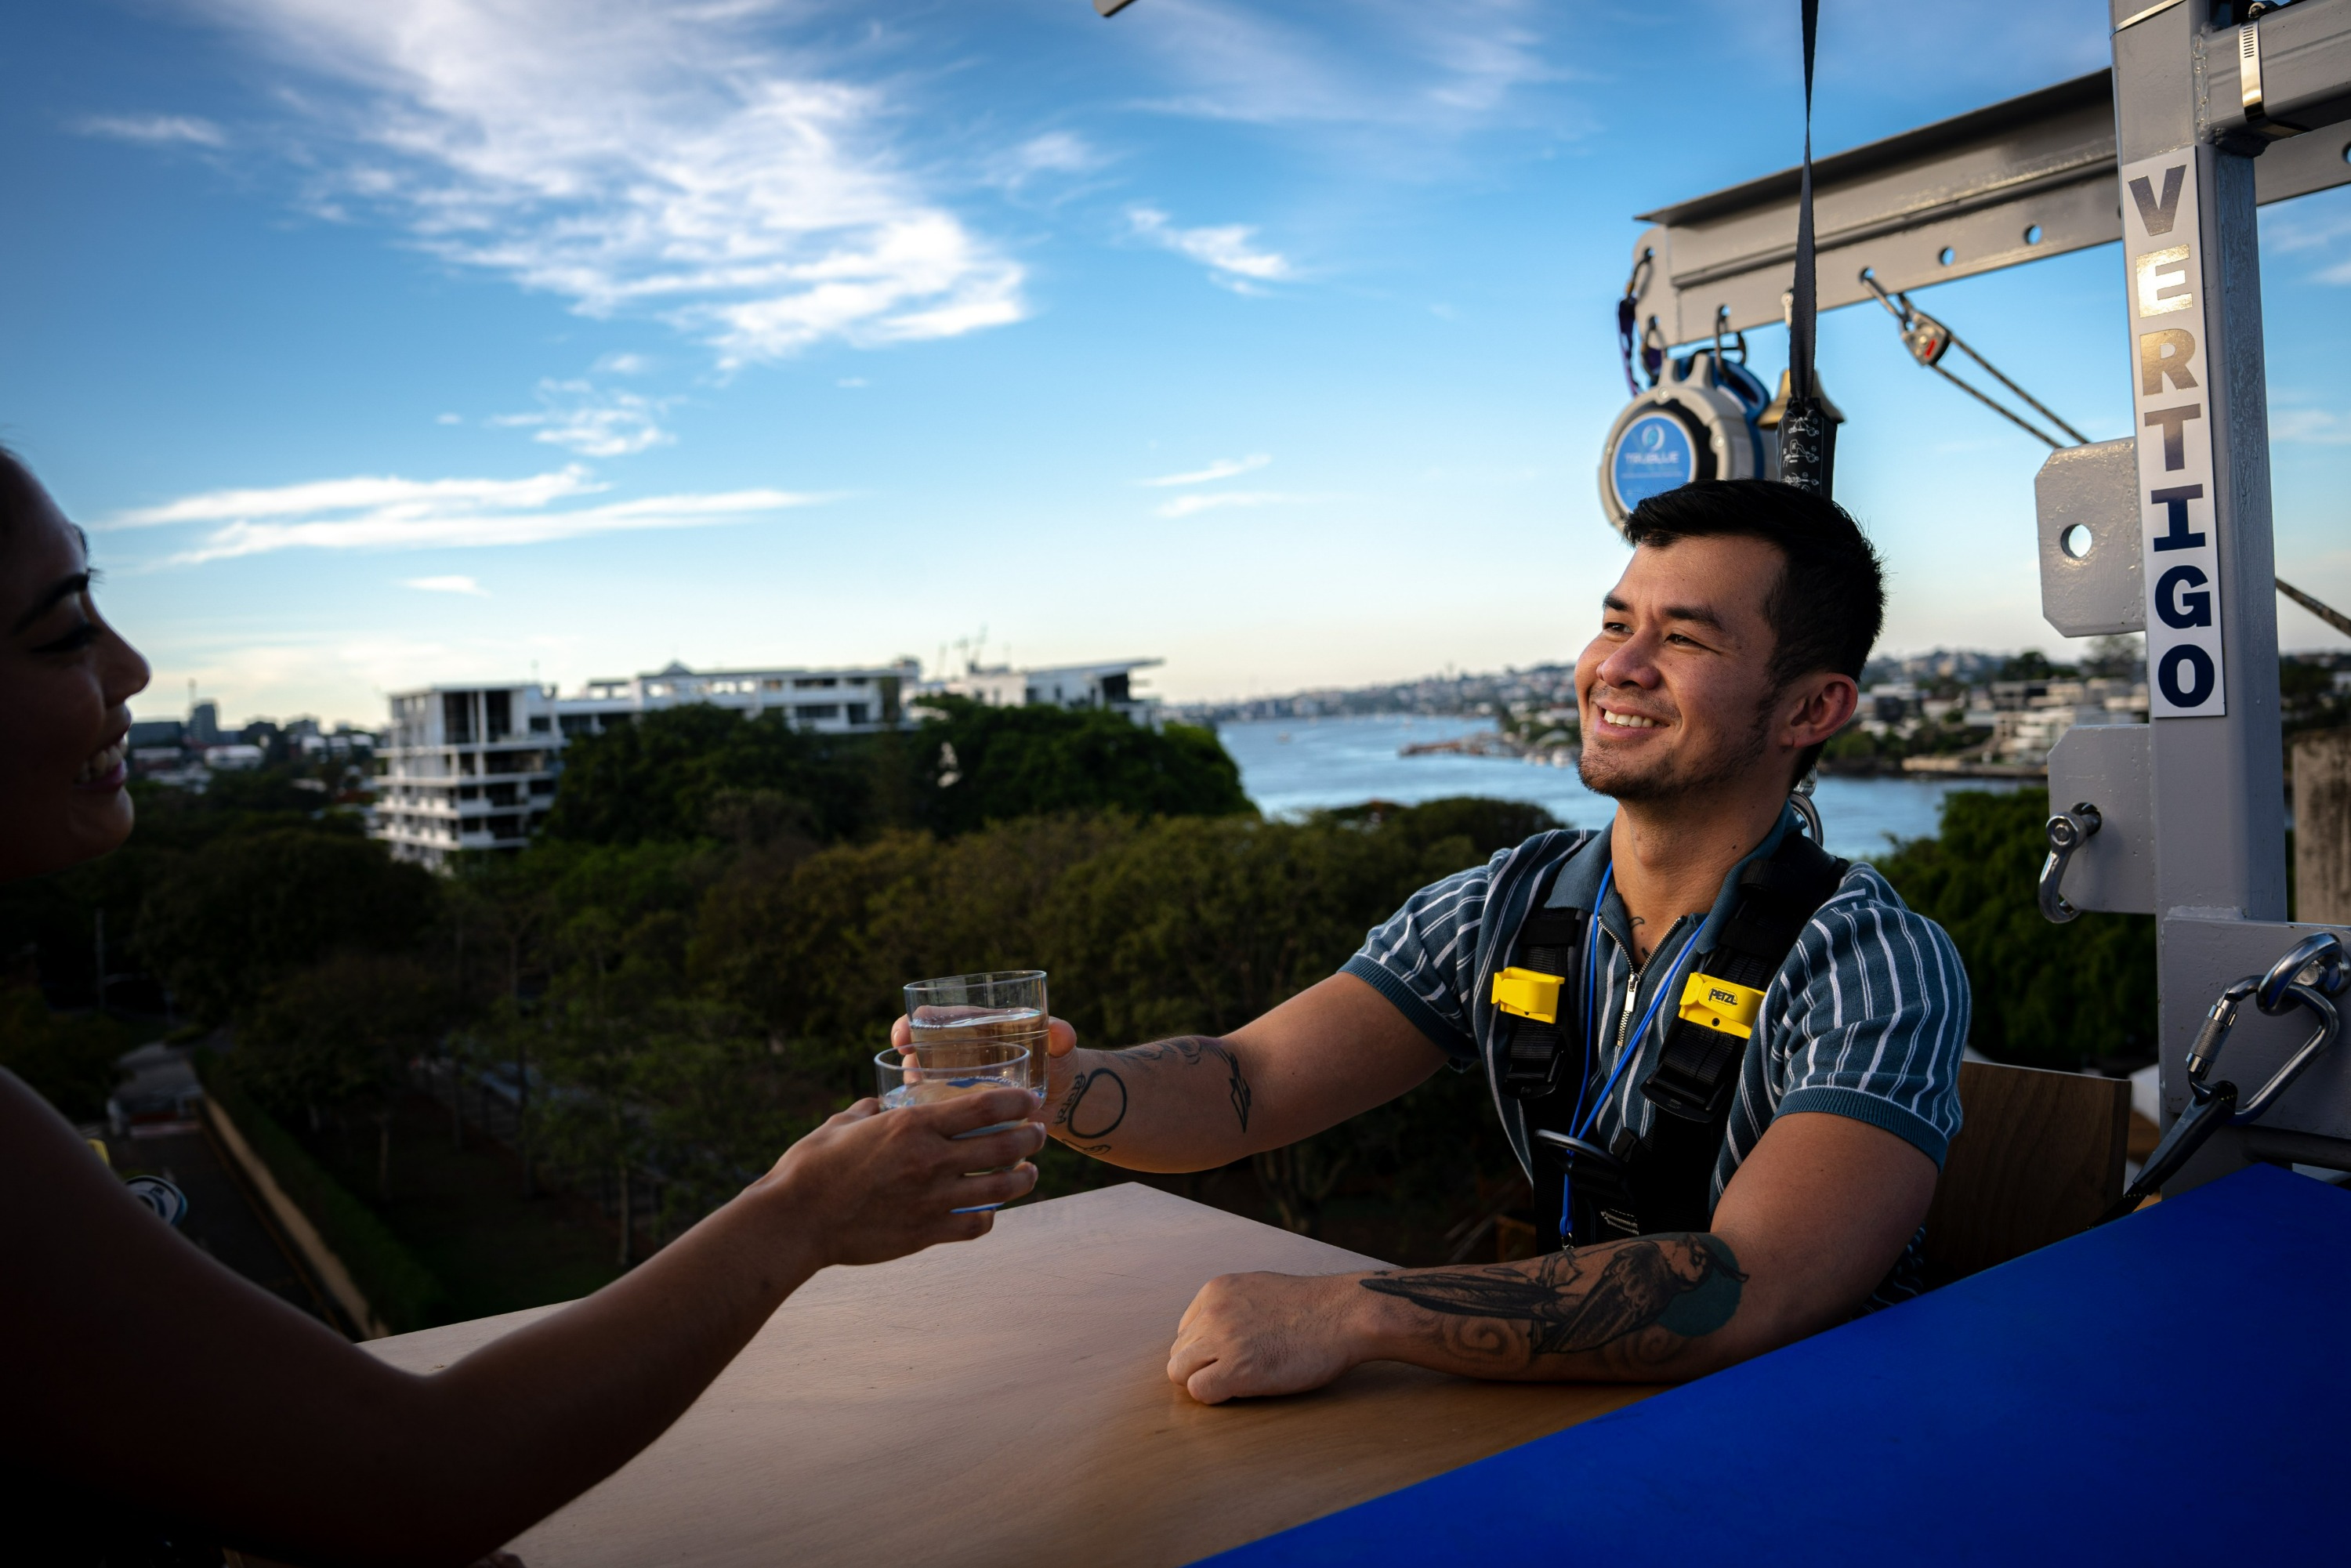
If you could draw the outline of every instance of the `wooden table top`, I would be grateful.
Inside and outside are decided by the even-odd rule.
[[[1382,1362],[1309,1396],[1202,1406],[1165,1377],[1176,1322],[1199,1286],[1218,1273],[1260,1270],[1328,1273],[1384,1264],[1134,1184],[1006,1210],[989,1237],[869,1268],[827,1270],[793,1295],[676,1425],[622,1469],[512,1543],[529,1568],[665,1564],[1033,1563],[1042,1553],[1088,1563],[1177,1565],[1332,1512],[1627,1405],[1652,1387],[1484,1384]],[[366,1347],[396,1366],[428,1372],[553,1308],[549,1307],[375,1341]]]

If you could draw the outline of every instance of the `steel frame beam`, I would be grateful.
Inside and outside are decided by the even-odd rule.
[[[1866,269],[1887,289],[1910,289],[2119,240],[2122,236],[2112,71],[2099,71],[1816,161],[1814,165],[1820,306],[1823,310],[1872,298],[1860,276]],[[2190,29],[2199,138],[2260,152],[2252,166],[2255,201],[2264,204],[2350,182],[2351,0],[2303,0],[2257,23],[2267,123],[2308,125],[2308,134],[2247,140],[2236,29]],[[1670,344],[1696,343],[1717,329],[1743,329],[1782,319],[1792,272],[1798,171],[1792,168],[1638,216],[1652,225],[1636,240],[1633,256],[1652,262],[1641,277],[1637,308]]]

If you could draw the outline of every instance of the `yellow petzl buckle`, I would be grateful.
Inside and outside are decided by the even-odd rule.
[[[1679,1005],[1679,1018],[1694,1023],[1750,1038],[1765,992],[1695,971],[1688,977]]]
[[[1499,971],[1493,977],[1491,1001],[1499,1012],[1547,1023],[1556,1022],[1559,995],[1564,977],[1513,967]]]

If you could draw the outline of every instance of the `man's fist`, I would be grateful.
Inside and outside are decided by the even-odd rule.
[[[1357,1329],[1369,1304],[1357,1275],[1301,1276],[1260,1272],[1220,1276],[1201,1288],[1182,1318],[1168,1365],[1168,1377],[1202,1403],[1213,1405],[1232,1398],[1296,1393],[1325,1385],[1366,1358]]]

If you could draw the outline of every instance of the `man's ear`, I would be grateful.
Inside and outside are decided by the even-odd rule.
[[[1850,676],[1832,672],[1820,672],[1792,681],[1782,696],[1784,737],[1793,749],[1801,750],[1823,743],[1843,730],[1852,720],[1858,708],[1858,684]]]

